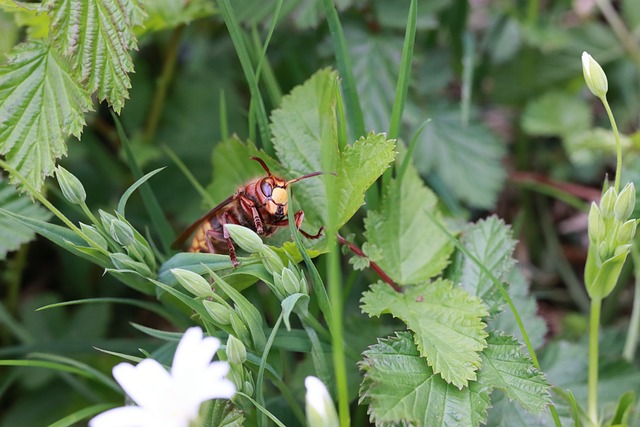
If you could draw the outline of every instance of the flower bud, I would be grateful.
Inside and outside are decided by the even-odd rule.
[[[233,364],[240,365],[244,363],[247,359],[247,355],[246,348],[243,343],[234,336],[229,334],[226,346],[226,350],[228,361]]]
[[[101,249],[108,250],[108,244],[106,240],[94,226],[88,225],[80,222],[80,227],[82,232],[94,243],[100,247]],[[89,245],[90,243],[88,240],[87,242]]]
[[[110,231],[112,221],[117,220],[117,217],[113,215],[102,210],[99,210],[99,214],[102,225],[105,231]]]
[[[78,205],[84,203],[86,199],[86,192],[80,180],[64,168],[60,166],[57,166],[55,171],[57,180],[64,197],[71,203]]]
[[[228,379],[233,382],[237,390],[241,390],[243,385],[245,381],[245,374],[242,365],[230,364],[230,368],[229,372],[226,377]]]
[[[112,263],[116,270],[127,270],[134,271],[146,277],[151,277],[153,276],[148,266],[144,263],[136,261],[131,258],[126,254],[122,253],[110,253],[109,256]]]
[[[615,249],[614,253],[612,257],[616,257],[624,254],[625,256],[629,253],[630,253],[632,246],[632,244],[625,244],[621,245],[618,245]]]
[[[633,212],[635,208],[636,200],[635,188],[633,183],[627,183],[627,184],[620,193],[615,201],[614,210],[615,217],[620,221],[626,221],[630,217]]]
[[[582,52],[582,64],[584,79],[590,91],[598,98],[604,98],[608,90],[608,83],[606,75],[601,67],[587,52]]]
[[[249,396],[253,396],[254,390],[254,385],[249,381],[247,381],[245,380],[242,390],[245,394]]]
[[[282,271],[281,278],[281,284],[284,289],[286,296],[301,292],[300,285],[300,280],[291,269],[285,267]]]
[[[604,194],[601,199],[600,204],[600,208],[601,214],[604,219],[608,219],[614,216],[614,207],[617,200],[617,193],[614,187],[610,187]]]
[[[258,252],[263,259],[263,264],[267,270],[272,274],[280,274],[285,267],[281,259],[271,248],[267,246],[263,246],[263,248]]]
[[[306,396],[306,414],[309,427],[338,427],[339,425],[337,414],[330,396],[324,384],[318,378],[311,376],[305,378]]]
[[[170,270],[171,272],[185,289],[194,295],[202,298],[213,297],[214,293],[209,282],[198,274],[191,271],[177,268],[175,268]]]
[[[238,313],[234,311],[230,316],[230,323],[233,330],[238,338],[243,342],[251,343],[251,335],[245,323],[242,318]]]
[[[231,318],[233,311],[231,308],[223,304],[216,302],[205,300],[203,304],[206,310],[214,322],[221,326],[225,326],[231,324]]]
[[[114,219],[111,223],[109,228],[109,232],[112,238],[122,246],[126,246],[130,245],[135,241],[134,232],[131,226],[125,222],[118,219]]]
[[[616,240],[618,244],[627,244],[631,242],[635,235],[637,224],[637,220],[631,219],[622,224],[618,230],[616,236]]]
[[[588,233],[589,239],[592,244],[602,241],[606,238],[605,224],[601,214],[600,210],[595,202],[592,202],[588,217]]]
[[[610,257],[610,252],[607,244],[604,240],[598,244],[597,248],[597,252],[598,258],[601,262],[603,262]]]
[[[263,248],[264,244],[258,234],[248,228],[235,224],[225,224],[224,227],[229,233],[232,239],[240,248],[249,253],[257,253]]]

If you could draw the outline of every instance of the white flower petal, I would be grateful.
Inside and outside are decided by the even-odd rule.
[[[126,406],[112,409],[102,413],[93,418],[89,422],[89,427],[141,427],[147,425],[148,416],[144,410],[136,406]]]
[[[127,363],[121,363],[113,368],[113,376],[122,387],[128,396],[139,405],[145,407],[158,407],[164,404],[165,397],[172,387],[170,374],[158,362],[152,359],[146,359],[135,367]]]
[[[220,346],[220,341],[214,337],[207,337],[203,338],[202,330],[198,327],[194,327],[188,329],[183,336],[177,348],[175,353],[171,372],[174,377],[180,377],[184,376],[191,377],[198,374],[201,370],[206,368]]]
[[[585,73],[589,78],[590,76],[590,65],[591,55],[589,54],[585,51],[583,51],[581,59],[582,59],[582,66]]]

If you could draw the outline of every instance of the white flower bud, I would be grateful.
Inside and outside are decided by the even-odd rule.
[[[57,180],[64,197],[71,203],[78,205],[84,203],[86,199],[86,192],[80,180],[64,168],[60,166],[57,166],[55,171]]]
[[[631,242],[635,235],[637,226],[637,221],[633,219],[627,221],[621,225],[617,232],[616,238],[617,244],[626,244]]]
[[[232,239],[240,248],[249,253],[257,253],[262,249],[264,245],[260,236],[251,229],[235,224],[225,224],[224,226],[229,233]]]
[[[226,346],[226,351],[227,357],[229,362],[233,364],[240,365],[244,363],[247,359],[247,355],[246,348],[242,342],[233,335],[229,335]]]
[[[206,300],[202,302],[206,310],[211,317],[214,322],[221,326],[225,326],[231,324],[231,316],[233,311],[230,307],[220,303]]]
[[[615,204],[617,200],[617,193],[614,187],[610,187],[605,193],[602,197],[600,203],[600,211],[604,219],[608,219],[613,217]]]
[[[182,286],[189,292],[198,297],[204,298],[213,297],[214,293],[209,282],[198,274],[191,271],[177,268],[175,268],[170,270],[171,272]]]
[[[259,253],[263,260],[263,264],[267,270],[272,274],[280,274],[285,267],[281,259],[271,248],[267,246],[263,246]]]
[[[119,219],[114,219],[110,225],[109,232],[112,238],[122,246],[127,246],[131,244],[135,241],[134,232],[131,226],[123,221]]]
[[[608,90],[608,83],[606,75],[601,67],[587,52],[582,52],[582,64],[584,79],[590,91],[598,98],[604,98]]]
[[[593,244],[604,240],[606,236],[605,224],[603,219],[600,210],[595,202],[592,202],[588,217],[588,234],[590,242]]]
[[[626,221],[630,217],[633,212],[635,208],[636,200],[636,195],[635,188],[633,183],[627,183],[623,189],[618,196],[615,203],[614,208],[614,213],[616,218],[620,221]]]
[[[324,384],[318,378],[311,376],[305,378],[306,396],[306,410],[308,425],[310,427],[338,427],[339,423],[336,411],[330,396]]]

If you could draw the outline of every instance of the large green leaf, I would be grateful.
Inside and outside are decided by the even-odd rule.
[[[465,427],[477,426],[486,420],[486,412],[489,405],[489,388],[472,381],[467,388],[460,389],[446,382],[429,367],[425,364],[409,332],[397,333],[397,337],[381,340],[363,353],[364,359],[359,365],[364,372],[364,378],[360,392],[360,401],[369,405],[368,412],[372,421],[378,426],[414,425],[427,427],[450,426]]]
[[[145,11],[147,14],[144,24],[145,31],[157,31],[168,28],[172,28],[182,24],[187,24],[196,19],[206,17],[214,14],[215,10],[213,3],[206,0],[184,0],[180,1],[172,0],[155,0],[145,2]]]
[[[4,180],[0,180],[0,207],[9,211],[30,217],[45,221],[52,215],[39,205],[35,203],[27,197],[18,195],[14,187]],[[18,249],[20,245],[33,239],[35,235],[34,231],[24,226],[7,216],[0,215],[0,259],[5,259],[7,252]]]
[[[367,243],[365,252],[370,259],[378,264],[397,284],[414,284],[428,279],[442,272],[449,262],[449,258],[453,250],[453,244],[448,238],[424,211],[435,212],[437,200],[432,191],[426,187],[412,166],[406,172],[401,182],[396,179],[391,180],[385,191],[382,203],[377,211],[369,211],[365,222]]]
[[[554,91],[544,94],[528,103],[521,118],[521,125],[524,131],[531,135],[544,136],[555,136],[578,132],[589,129],[591,126],[592,118],[589,106],[582,100],[578,97],[564,92]]]
[[[128,96],[128,90],[131,86],[128,74],[133,71],[133,62],[128,50],[137,48],[137,42],[133,30],[134,26],[142,24],[144,13],[136,0],[48,0],[46,4],[51,18],[50,37],[55,45],[70,61],[71,69],[78,80],[82,82],[90,94],[97,90],[99,101],[107,99],[117,113],[119,112]]]
[[[56,159],[66,154],[65,138],[70,135],[79,137],[85,122],[82,114],[91,108],[90,99],[69,75],[66,62],[46,43],[38,41],[21,44],[14,48],[8,56],[6,63],[0,69],[0,153],[6,156],[6,160],[32,185],[38,189],[42,187],[45,176],[52,174]]]
[[[388,140],[385,135],[372,133],[345,147],[341,152],[338,147],[337,134],[337,122],[335,108],[338,84],[337,73],[326,69],[318,72],[302,85],[295,88],[290,94],[282,99],[282,107],[272,113],[272,132],[274,136],[274,146],[284,169],[288,171],[288,180],[311,172],[322,170],[325,164],[333,165],[333,169],[325,172],[337,172],[337,177],[312,178],[295,184],[295,198],[306,213],[305,219],[315,227],[312,231],[328,222],[327,190],[325,182],[331,180],[331,187],[336,193],[337,206],[331,208],[338,228],[345,224],[364,202],[364,193],[384,171],[395,156],[393,141]],[[327,162],[322,162],[325,155]]]
[[[534,366],[530,358],[523,353],[521,344],[512,337],[506,335],[491,333],[487,339],[488,346],[482,353],[482,383],[505,391],[509,398],[515,400],[530,413],[539,414],[544,410],[551,401],[549,391],[550,386],[543,374]]]
[[[426,357],[429,366],[443,377],[445,381],[459,388],[467,386],[470,380],[474,380],[481,361],[479,353],[487,346],[485,338],[487,334],[484,330],[485,325],[481,319],[488,314],[486,308],[478,298],[472,296],[467,292],[454,286],[450,281],[440,279],[434,282],[405,288],[403,293],[397,292],[386,284],[378,283],[372,285],[370,290],[364,293],[362,300],[362,311],[372,316],[379,316],[385,313],[389,313],[405,322],[415,334],[416,343],[421,355]]]
[[[479,122],[472,122],[467,125],[461,124],[459,112],[450,112],[435,114],[421,136],[422,143],[417,146],[415,163],[422,174],[434,172],[440,177],[448,189],[461,200],[472,206],[482,208],[492,208],[496,201],[498,193],[502,187],[506,175],[500,160],[506,150],[501,141]]]

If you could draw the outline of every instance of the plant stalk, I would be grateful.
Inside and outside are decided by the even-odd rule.
[[[590,317],[589,346],[588,388],[588,412],[591,423],[594,427],[598,425],[597,391],[598,381],[598,344],[601,307],[602,299],[597,296],[592,298],[591,304]]]
[[[614,187],[617,193],[620,189],[620,179],[622,163],[622,154],[620,137],[616,123],[607,99],[603,96],[601,99],[609,118],[615,138],[616,142],[616,154],[617,158],[616,165],[615,182]]]
[[[624,348],[623,353],[623,358],[630,363],[634,360],[640,332],[640,253],[638,249],[637,242],[632,247],[631,253],[635,272],[635,286],[632,312]]]

